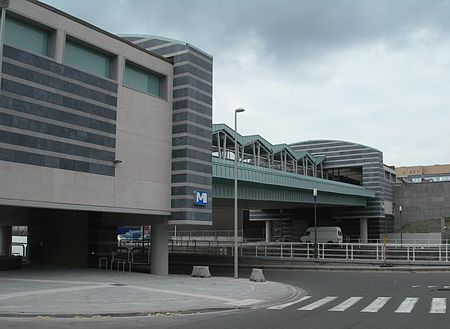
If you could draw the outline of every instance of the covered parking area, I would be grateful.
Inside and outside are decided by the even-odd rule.
[[[97,267],[100,259],[107,259],[110,265],[112,253],[118,249],[117,228],[121,226],[135,226],[150,225],[152,246],[150,250],[141,251],[146,253],[150,252],[150,262],[148,269],[152,274],[167,275],[168,271],[167,223],[169,216],[165,215],[156,215],[133,213],[119,213],[88,210],[64,209],[14,206],[0,206],[0,212],[3,216],[0,220],[0,255],[6,256],[10,254],[13,248],[20,244],[12,242],[13,227],[26,227],[26,237],[23,250],[23,255],[27,262],[34,264],[42,264],[61,265],[79,267]]]

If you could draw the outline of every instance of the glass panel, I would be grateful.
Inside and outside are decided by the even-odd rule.
[[[65,45],[64,58],[64,64],[98,76],[109,78],[110,74],[111,57],[108,55],[74,42],[68,40]]]
[[[152,95],[160,97],[161,95],[161,78],[150,72],[141,69],[133,65],[127,63],[125,67],[124,79],[123,84],[126,86],[136,90],[151,94]]]
[[[9,17],[7,17],[5,24],[5,30],[4,43],[8,45],[35,53],[41,55],[48,55],[48,32]]]

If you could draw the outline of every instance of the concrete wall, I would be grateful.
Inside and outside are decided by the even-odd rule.
[[[380,242],[383,242],[386,237],[388,243],[400,243],[409,244],[407,243],[416,244],[430,244],[441,243],[441,233],[404,233],[401,235],[398,233],[394,233],[390,234],[384,234],[380,236]]]
[[[402,206],[402,220],[404,224],[425,220],[445,218],[450,217],[450,182],[438,182],[434,183],[428,182],[425,183],[405,184],[398,185],[394,187],[394,211],[397,224],[400,216],[399,210],[399,206]]]
[[[450,239],[450,182],[426,182],[418,183],[402,184],[394,187],[394,193],[395,232],[400,232],[400,227],[403,233],[439,233],[443,239]],[[402,213],[399,212],[399,206],[402,206]]]
[[[55,30],[55,40],[53,58],[31,54],[9,47],[10,52],[17,52],[21,56],[6,58],[10,65],[14,61],[15,69],[1,77],[12,81],[53,93],[51,97],[40,99],[39,103],[47,109],[57,110],[61,113],[74,114],[114,125],[116,132],[95,131],[95,136],[105,136],[114,142],[109,146],[101,146],[74,139],[69,136],[85,136],[89,129],[80,126],[72,127],[73,135],[55,137],[50,131],[54,128],[63,131],[68,130],[67,121],[52,119],[52,128],[37,134],[31,124],[25,127],[0,128],[9,141],[13,133],[21,135],[21,140],[32,137],[37,139],[34,146],[20,146],[21,156],[16,156],[19,148],[17,144],[6,144],[2,146],[11,152],[12,156],[0,159],[0,205],[151,214],[169,216],[171,212],[170,198],[171,192],[172,98],[173,65],[168,61],[144,51],[92,26],[53,11],[36,3],[25,1],[11,1],[9,11]],[[62,65],[65,35],[72,36],[82,41],[100,48],[114,56],[115,73],[112,79],[105,79]],[[123,67],[126,59],[150,69],[164,76],[164,90],[160,99],[122,86]],[[117,90],[101,92],[115,98],[115,104],[107,106],[98,101],[87,100],[89,109],[95,105],[117,113],[109,119],[94,114],[55,104],[54,97],[72,98],[77,101],[84,101],[82,96],[76,94],[77,88],[87,87],[99,91],[98,85],[107,85]],[[45,67],[57,67],[60,72],[74,72],[84,80],[82,82],[63,74],[58,76],[62,84],[72,82],[78,87],[60,94],[44,84],[40,86],[12,75],[25,67],[34,75],[39,74],[46,78],[53,77],[56,73],[46,72]],[[83,145],[88,148],[93,157],[109,151],[107,159],[95,160],[89,155],[74,156],[67,153],[71,149]],[[22,89],[10,83],[11,89],[7,95],[15,103],[25,98],[32,103],[36,94],[20,95]],[[65,148],[44,151],[41,146],[53,139],[65,144]],[[8,113],[23,119],[24,115],[20,110],[0,105],[0,112]],[[33,120],[43,126],[49,121],[44,115],[28,114],[26,120]],[[59,165],[71,161],[79,161],[66,168]],[[88,86],[84,81],[95,81],[96,86]],[[104,171],[91,171],[100,165],[99,160]],[[6,98],[4,89],[8,84],[3,84],[2,100]],[[118,166],[112,162],[116,159],[122,161]],[[38,158],[47,152],[47,158]],[[23,58],[27,59],[27,63],[19,62]],[[1,127],[8,125],[5,121]]]

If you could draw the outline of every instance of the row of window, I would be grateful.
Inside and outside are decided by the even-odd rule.
[[[88,45],[67,35],[65,44],[63,62],[64,64],[97,76],[112,79],[116,56]],[[51,57],[51,41],[54,36],[55,31],[25,22],[9,16],[7,16],[5,26],[4,43],[10,46],[18,48],[40,55]],[[163,76],[143,68],[127,60],[125,64],[123,82],[124,86],[158,97],[162,97]]]
[[[440,176],[422,177],[415,177],[411,178],[411,181],[414,183],[427,182],[443,182],[450,181],[450,175],[442,175],[444,176]]]

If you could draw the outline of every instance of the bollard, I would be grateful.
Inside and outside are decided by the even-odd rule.
[[[193,266],[193,269],[191,275],[193,277],[210,278],[211,276],[209,269],[209,266]]]
[[[253,267],[252,272],[250,277],[250,281],[257,282],[265,282],[265,280],[262,269],[254,268]]]

